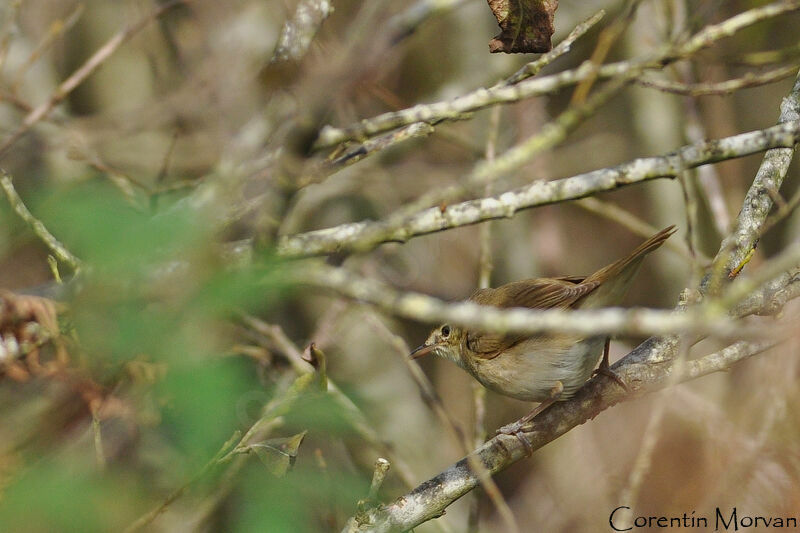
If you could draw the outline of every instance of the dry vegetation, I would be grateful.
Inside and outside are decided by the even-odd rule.
[[[0,263],[0,528],[5,531],[420,531],[603,531],[616,507],[631,506],[634,516],[707,517],[713,530],[715,513],[800,519],[798,307],[800,292],[800,175],[791,157],[800,137],[800,1],[562,0],[555,17],[554,50],[542,55],[489,54],[487,42],[498,29],[485,0],[346,1],[340,0],[8,0],[0,4]],[[572,399],[543,412],[530,434],[532,457],[514,437],[493,438],[495,429],[523,415],[531,406],[486,392],[445,360],[408,361],[409,347],[422,343],[432,323],[444,320],[491,329],[615,334],[611,357],[629,392],[600,375]],[[476,288],[530,277],[587,274],[621,256],[652,233],[674,223],[681,231],[647,260],[625,302],[636,311],[491,313],[446,303],[466,298]]]

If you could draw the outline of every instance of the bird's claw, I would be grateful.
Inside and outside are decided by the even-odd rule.
[[[630,389],[623,379],[608,367],[602,367],[602,366],[593,371],[593,375],[602,375],[607,377],[613,380],[624,389],[626,393],[630,393]]]
[[[522,423],[519,421],[503,426],[496,431],[496,435],[503,434],[516,437],[522,444],[526,451],[526,455],[529,456],[533,454],[533,447],[531,443],[525,435],[523,429],[526,423]]]

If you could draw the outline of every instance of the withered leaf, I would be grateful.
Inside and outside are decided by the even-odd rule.
[[[305,431],[287,438],[279,438],[269,439],[262,442],[250,444],[248,447],[250,451],[254,452],[262,462],[270,471],[275,477],[282,477],[289,471],[294,464],[298,453],[299,448],[307,432]]]
[[[488,0],[489,5],[496,18],[501,29],[501,33],[495,36],[489,43],[490,53],[543,53],[552,50],[551,36],[554,32],[554,14],[558,6],[558,0]]]

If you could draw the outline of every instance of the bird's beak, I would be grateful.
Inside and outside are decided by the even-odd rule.
[[[430,353],[434,349],[435,345],[422,345],[412,351],[409,357],[412,359],[417,359],[426,355]]]

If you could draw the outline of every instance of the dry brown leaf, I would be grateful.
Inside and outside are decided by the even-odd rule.
[[[489,5],[496,18],[501,29],[501,33],[494,37],[489,43],[490,53],[543,53],[552,50],[551,36],[554,32],[554,14],[558,6],[558,0],[488,0]]]

